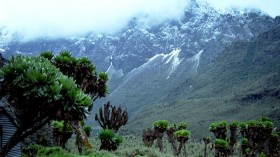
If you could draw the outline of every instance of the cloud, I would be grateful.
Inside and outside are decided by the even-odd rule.
[[[246,9],[249,8],[257,8],[263,11],[273,17],[280,15],[280,9],[279,11],[280,1],[278,0],[197,0],[200,1],[206,1],[212,6],[217,9],[222,10],[224,10],[230,8]]]
[[[40,37],[63,37],[72,35],[88,33],[88,32],[103,33],[114,33],[119,31],[127,25],[132,18],[138,15],[142,15],[142,21],[148,25],[152,23],[155,24],[162,22],[167,19],[178,18],[183,15],[183,10],[187,4],[186,0],[20,0],[22,1],[14,0],[0,0],[0,27],[4,25],[7,32],[18,32],[26,40],[28,40]]]
[[[0,27],[6,34],[8,36],[14,33],[18,33],[24,41],[39,38],[51,38],[64,37],[76,35],[82,35],[89,32],[100,33],[115,33],[123,29],[133,17],[141,16],[139,21],[145,26],[155,25],[169,19],[180,18],[184,13],[184,9],[187,5],[189,0],[0,0]],[[221,9],[234,6],[235,7],[243,8],[250,7],[257,7],[267,12],[272,16],[279,15],[279,10],[276,6],[280,6],[280,0],[200,0],[197,1],[208,1],[208,3],[218,9]]]

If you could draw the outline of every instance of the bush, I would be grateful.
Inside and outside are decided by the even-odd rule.
[[[92,127],[88,125],[85,125],[83,128],[87,136],[89,137],[91,133],[92,129]]]
[[[113,130],[107,129],[102,129],[99,133],[99,138],[101,141],[100,151],[101,150],[109,150],[109,151],[113,150],[113,151],[117,149],[117,147],[121,144],[123,140],[121,136],[117,135]]]

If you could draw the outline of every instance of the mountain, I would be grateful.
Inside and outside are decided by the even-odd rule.
[[[234,9],[228,10],[223,12],[216,10],[207,4],[191,0],[184,13],[182,18],[170,20],[158,25],[148,27],[141,24],[137,17],[133,18],[124,30],[116,34],[96,34],[90,33],[84,36],[79,36],[60,39],[39,39],[32,41],[22,42],[17,34],[10,35],[0,27],[0,52],[6,57],[16,54],[36,55],[43,51],[47,50],[58,53],[64,50],[70,50],[76,57],[87,56],[95,63],[98,71],[106,71],[110,77],[108,98],[96,102],[95,108],[109,100],[116,105],[120,104],[126,106],[132,119],[124,130],[137,133],[155,120],[166,117],[169,121],[184,120],[191,124],[190,127],[197,129],[199,125],[204,125],[204,129],[212,121],[226,118],[230,120],[244,118],[246,112],[235,111],[240,108],[249,109],[247,105],[240,107],[239,103],[250,102],[250,98],[263,92],[267,95],[275,93],[272,86],[278,87],[277,76],[275,70],[277,63],[273,64],[269,62],[276,58],[277,52],[270,54],[272,59],[265,58],[263,52],[278,46],[277,43],[267,41],[264,32],[273,28],[280,24],[279,17],[273,18],[258,10],[249,10],[241,11]],[[247,118],[253,118],[256,110],[249,110],[253,112]],[[272,32],[267,39],[274,38]],[[253,101],[253,107],[260,103]],[[266,90],[262,90],[265,86],[269,86]],[[268,45],[262,45],[265,41]],[[275,80],[270,83],[270,79]],[[236,112],[236,116],[231,115]],[[229,116],[219,115],[224,114]]]
[[[208,127],[212,122],[224,120],[233,121],[233,120],[244,121],[251,119],[255,119],[261,116],[266,116],[270,117],[275,121],[278,128],[280,127],[280,70],[280,26],[277,26],[248,41],[237,41],[225,47],[219,56],[215,58],[214,62],[208,65],[202,70],[195,75],[186,79],[178,86],[164,98],[156,101],[139,112],[135,118],[126,127],[127,131],[137,134],[141,133],[141,127],[151,126],[152,122],[158,119],[166,119],[174,123],[182,121],[188,122],[189,128],[192,132],[192,136],[199,138],[203,135],[210,134]],[[182,78],[177,80],[183,80]]]

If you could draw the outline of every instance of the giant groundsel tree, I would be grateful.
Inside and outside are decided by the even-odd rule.
[[[0,94],[1,98],[5,97],[10,103],[10,107],[16,114],[18,119],[20,119],[19,126],[17,130],[6,144],[2,148],[0,151],[0,157],[4,157],[6,153],[16,145],[16,144],[27,136],[35,132],[51,120],[57,119],[66,121],[81,120],[85,118],[87,113],[86,108],[92,106],[92,98],[83,92],[80,87],[75,84],[75,80],[72,78],[64,75],[48,60],[42,57],[29,57],[20,55],[11,58],[8,62],[8,64],[3,67],[0,72],[1,80]]]

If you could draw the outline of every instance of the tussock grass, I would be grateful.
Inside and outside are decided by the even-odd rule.
[[[125,137],[123,142],[115,152],[99,151],[100,142],[99,139],[94,137],[95,138],[91,138],[91,142],[92,142],[94,146],[93,150],[84,150],[82,155],[78,154],[78,151],[75,145],[75,140],[71,139],[68,143],[67,150],[63,150],[62,148],[58,147],[41,147],[36,155],[39,157],[174,157],[172,150],[171,144],[167,142],[167,139],[164,139],[164,148],[163,152],[159,152],[159,148],[156,145],[156,140],[152,147],[148,148],[143,145],[142,140],[138,137]],[[187,142],[185,156],[184,152],[176,157],[186,157],[184,156],[193,157],[202,157],[204,154],[204,145],[202,141],[191,140]],[[214,157],[214,150],[210,143],[207,147],[207,157]],[[236,146],[234,155],[231,157],[238,157],[239,151],[239,146]],[[27,157],[29,156],[24,156]]]

